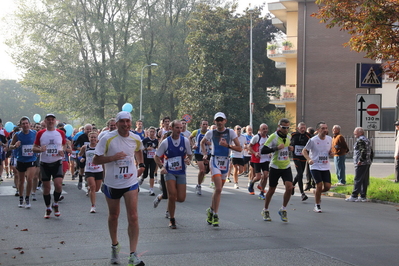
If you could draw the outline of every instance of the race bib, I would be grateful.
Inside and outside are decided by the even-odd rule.
[[[22,145],[22,156],[27,156],[25,157],[32,156],[34,155],[33,150],[33,145]]]
[[[87,152],[86,155],[86,171],[88,172],[92,172],[101,168],[99,167],[101,166],[94,164],[93,165],[94,151],[92,152]]]
[[[46,156],[47,156],[51,157],[58,156],[58,148],[56,144],[48,144],[46,147],[46,153],[45,151]]]
[[[329,162],[328,159],[328,157],[329,159],[328,154],[319,154],[317,159],[319,164],[327,164]]]
[[[303,156],[302,151],[304,147],[304,146],[299,145],[295,145],[294,150],[294,154],[297,156]]]
[[[287,160],[289,158],[289,154],[288,147],[284,147],[283,149],[278,150],[278,160],[280,161]]]
[[[114,178],[117,179],[129,179],[133,176],[134,172],[133,167],[135,167],[135,165],[134,165],[131,157],[127,157],[124,159],[115,161],[114,164]]]
[[[226,157],[222,157],[216,156],[215,159],[215,161],[217,168],[223,171],[226,171],[227,170],[228,162],[228,158]]]
[[[153,158],[155,157],[155,155],[156,151],[154,149],[152,150],[148,150],[147,153],[147,158],[150,158],[148,159]]]
[[[168,170],[173,171],[181,171],[183,169],[182,166],[182,157],[178,156],[176,157],[169,158],[167,159],[168,163]]]

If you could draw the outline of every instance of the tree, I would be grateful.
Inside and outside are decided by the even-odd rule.
[[[211,7],[207,5],[200,5],[197,12],[193,13],[193,17],[188,23],[191,31],[187,39],[189,46],[189,54],[191,61],[190,70],[184,82],[184,86],[181,92],[182,96],[180,113],[190,113],[196,120],[213,118],[213,114],[218,111],[222,111],[227,114],[230,127],[236,124],[247,125],[249,116],[249,45],[250,19],[249,14],[241,15],[234,15],[234,8]],[[266,86],[279,85],[283,83],[283,73],[277,71],[272,61],[266,58],[266,43],[272,39],[277,30],[267,18],[260,18],[260,10],[256,10],[253,15],[254,21],[254,46],[254,87],[253,92],[255,105],[254,116],[254,124],[256,125],[262,122],[264,114],[267,110],[268,100]]]
[[[399,8],[399,2],[396,0],[349,0],[345,1],[335,0],[317,0],[316,3],[321,5],[319,11],[311,16],[319,18],[322,23],[326,23],[328,28],[338,26],[341,30],[346,31],[351,35],[349,42],[345,44],[355,51],[360,52],[365,52],[367,58],[374,59],[383,60],[385,72],[394,79],[399,80]]]

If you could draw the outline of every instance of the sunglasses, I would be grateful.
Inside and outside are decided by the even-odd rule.
[[[241,128],[237,128],[237,130],[241,130]]]
[[[289,129],[291,127],[287,126],[281,126],[280,124],[280,128],[285,129]]]
[[[225,120],[222,118],[218,118],[214,120],[218,122],[220,122]]]

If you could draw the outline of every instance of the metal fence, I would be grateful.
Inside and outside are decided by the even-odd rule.
[[[376,158],[392,158],[394,153],[395,147],[395,142],[394,138],[390,137],[372,137],[374,138],[370,138],[370,141],[374,150],[375,159]],[[351,151],[347,154],[347,158],[349,156],[353,156],[353,151],[354,143],[356,142],[356,138],[352,136],[346,136],[345,139],[350,150]]]

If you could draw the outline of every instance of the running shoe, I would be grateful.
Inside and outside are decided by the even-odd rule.
[[[261,214],[263,218],[264,221],[272,221],[270,215],[269,211],[262,210]]]
[[[51,218],[50,217],[50,215],[52,212],[51,208],[47,208],[45,212],[44,218],[47,219]]]
[[[65,198],[63,197],[65,196],[61,195],[58,201],[59,202],[63,200]]]
[[[214,189],[215,187],[214,182],[210,182],[210,183],[209,187]]]
[[[215,214],[213,215],[212,224],[214,227],[218,227],[219,225],[219,221],[218,214]]]
[[[0,182],[3,182],[3,180],[0,176]]]
[[[350,197],[345,199],[345,201],[350,202],[356,202],[358,198],[351,196]]]
[[[78,182],[77,188],[80,190],[82,189],[82,182]]]
[[[196,194],[198,195],[202,195],[201,187],[202,186],[197,184],[196,187]]]
[[[250,182],[248,186],[248,188],[249,194],[254,195],[255,194],[254,191],[254,187],[253,189],[254,183]]]
[[[168,219],[170,218],[169,213],[167,210],[165,213],[165,218]]]
[[[265,200],[265,198],[264,194],[260,193],[258,196],[258,199],[261,200]]]
[[[317,213],[321,213],[322,211],[320,206],[315,206],[313,210],[313,211]]]
[[[213,222],[213,212],[211,212],[211,208],[208,208],[207,210],[206,208],[207,218],[206,220],[209,225],[211,225]]]
[[[234,186],[235,189],[239,189],[239,187],[238,183],[235,183]]]
[[[363,197],[357,197],[359,198],[355,201],[358,202],[367,202],[367,198]]]
[[[160,194],[154,199],[153,204],[154,208],[158,208],[157,207],[161,201],[160,196],[162,196],[162,194]]]
[[[19,196],[19,192],[17,191],[16,190],[15,196]]]
[[[151,196],[155,196],[155,195],[154,191],[150,191],[149,194]]]
[[[229,184],[230,183],[232,182],[228,176],[226,180]]]
[[[139,179],[138,177],[138,183],[140,187],[143,183],[144,181],[144,179],[140,177]]]
[[[57,204],[53,204],[52,207],[54,210],[54,214],[57,218],[58,217],[60,216],[60,212],[58,206],[59,208],[58,204],[56,205]]]
[[[18,206],[19,208],[23,208],[24,207],[23,200],[20,200]]]
[[[279,209],[278,213],[280,216],[282,221],[284,222],[288,222],[287,213],[287,211],[285,210]]]
[[[129,266],[143,266],[145,265],[143,261],[139,259],[136,253],[131,253],[129,258],[128,265]]]
[[[31,194],[32,200],[33,201],[37,201],[35,193],[33,193]]]
[[[170,218],[169,228],[174,229],[178,228],[176,226],[175,218]]]
[[[308,198],[309,197],[305,194],[301,194],[303,195],[301,197],[302,201],[306,201]]]
[[[30,201],[28,200],[26,200],[25,203],[25,207],[26,209],[30,209],[31,207]]]
[[[119,242],[116,246],[112,245],[111,248],[112,249],[111,252],[111,264],[120,264],[119,255],[120,250],[121,248]]]
[[[90,210],[90,213],[96,213],[96,207],[94,206],[92,206]]]

